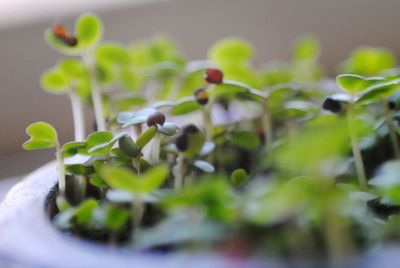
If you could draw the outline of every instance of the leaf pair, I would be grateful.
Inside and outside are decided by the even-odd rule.
[[[77,44],[73,46],[70,46],[61,40],[55,35],[51,29],[47,29],[45,32],[45,38],[49,45],[58,51],[66,55],[74,56],[79,55],[84,55],[85,51],[93,47],[101,41],[103,33],[103,28],[101,22],[99,18],[93,14],[88,13],[81,16],[77,19],[75,26],[75,32],[77,40]]]
[[[105,166],[100,169],[100,175],[104,180],[108,184],[113,188],[119,190],[125,190],[137,195],[149,193],[155,190],[160,187],[165,180],[169,174],[169,167],[165,164],[161,164],[163,165],[154,166],[144,173],[137,175],[130,170],[126,168],[113,166]]]
[[[27,128],[26,132],[31,138],[22,145],[25,150],[38,150],[42,149],[51,148],[58,146],[58,137],[57,132],[53,126],[45,122],[38,122],[30,124]]]

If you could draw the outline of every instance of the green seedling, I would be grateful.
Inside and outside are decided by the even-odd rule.
[[[39,150],[51,148],[55,148],[56,150],[57,167],[58,173],[58,183],[61,196],[65,197],[65,188],[66,186],[65,181],[64,160],[61,147],[58,139],[58,135],[56,129],[51,125],[45,122],[38,122],[30,124],[26,129],[26,132],[31,138],[23,144],[23,148],[28,151],[35,150]]]
[[[151,192],[160,187],[167,177],[169,173],[169,169],[167,165],[163,164],[164,165],[155,166],[139,176],[125,168],[108,166],[103,167],[100,171],[100,176],[114,189],[124,190],[130,192],[134,197],[132,204],[132,214],[135,230],[139,229],[142,218],[144,212],[144,208],[142,200],[142,196]]]
[[[325,266],[342,267],[341,262],[362,254],[363,249],[376,246],[376,241],[384,245],[387,236],[395,240],[399,201],[398,160],[391,160],[392,152],[398,157],[399,83],[400,73],[393,55],[385,49],[363,48],[354,52],[342,66],[347,74],[338,75],[336,82],[325,76],[318,62],[321,51],[319,41],[310,34],[295,41],[289,61],[269,62],[259,70],[250,63],[255,52],[252,44],[237,38],[222,39],[211,47],[205,60],[187,61],[169,38],[159,37],[127,45],[102,40],[102,24],[94,14],[83,14],[71,30],[59,24],[46,31],[45,37],[50,46],[64,54],[78,59],[64,59],[42,76],[42,88],[54,94],[69,94],[72,103],[76,139],[61,147],[54,128],[41,122],[28,126],[27,133],[32,137],[23,147],[28,150],[56,148],[59,176],[59,194],[55,201],[59,211],[52,221],[60,228],[77,236],[83,236],[109,243],[114,247],[124,244],[136,250],[152,250],[160,246],[175,250],[213,250],[225,253],[259,257],[259,253],[295,259],[306,257],[328,260]],[[93,105],[98,131],[85,136],[80,104]],[[69,182],[82,181],[81,187],[70,187],[65,194],[65,173]],[[334,114],[319,111],[318,104]],[[78,193],[80,202],[71,202]],[[64,157],[72,162],[64,165]],[[367,187],[367,176],[371,178]]]
[[[77,45],[71,46],[60,40],[54,32],[50,29],[46,30],[45,37],[49,45],[60,52],[66,55],[76,56],[80,56],[85,65],[88,70],[92,100],[96,121],[98,131],[105,131],[106,128],[104,112],[102,106],[101,90],[96,72],[95,59],[94,54],[98,45],[102,38],[103,34],[103,29],[100,19],[95,15],[88,13],[78,18],[75,25],[75,29],[77,41]]]
[[[44,73],[41,78],[41,86],[48,92],[54,94],[68,94],[71,104],[75,134],[75,141],[80,141],[84,139],[85,135],[85,126],[83,110],[81,98],[84,98],[86,94],[87,77],[84,69],[78,61],[71,59],[67,59],[60,61],[56,67]]]

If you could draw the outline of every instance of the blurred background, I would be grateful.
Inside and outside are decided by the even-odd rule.
[[[75,17],[85,11],[93,11],[100,15],[104,23],[106,40],[113,40],[127,44],[132,40],[149,38],[158,33],[164,33],[175,39],[179,47],[189,59],[202,59],[206,57],[208,47],[223,36],[239,36],[251,42],[256,47],[255,66],[259,66],[268,61],[288,58],[292,41],[302,33],[312,33],[321,39],[322,55],[321,62],[329,74],[334,75],[337,63],[346,58],[353,49],[361,45],[383,46],[400,55],[399,37],[400,33],[399,20],[400,0],[333,0],[329,1],[313,0],[128,0],[2,0],[0,11],[0,120],[1,124],[0,139],[0,179],[20,176],[53,159],[53,151],[24,152],[20,145],[26,140],[25,129],[28,124],[39,120],[49,122],[57,128],[63,142],[71,140],[73,135],[73,128],[69,102],[67,97],[47,94],[41,90],[39,81],[41,73],[46,69],[53,66],[61,56],[47,46],[43,38],[43,30],[58,20],[71,28]],[[16,179],[8,179],[10,186]]]

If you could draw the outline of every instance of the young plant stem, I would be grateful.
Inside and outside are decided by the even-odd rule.
[[[70,99],[73,116],[74,128],[74,133],[75,141],[83,141],[85,138],[85,125],[83,109],[82,104],[78,95],[74,89],[69,90],[69,97]]]
[[[90,83],[93,106],[97,128],[98,131],[106,131],[106,126],[104,113],[102,103],[101,95],[101,91],[97,78],[95,67],[95,63],[93,57],[91,53],[87,53],[87,54],[83,56],[83,60],[88,69],[89,73],[89,79]]]
[[[64,198],[65,198],[66,188],[65,173],[64,166],[64,159],[62,153],[61,146],[60,148],[59,142],[57,142],[56,147],[56,158],[57,164],[58,178],[59,192],[61,197]]]
[[[269,107],[268,100],[267,98],[263,100],[262,107],[262,114],[261,116],[263,133],[266,146],[269,157],[271,157],[272,153],[273,134],[272,127],[271,113]]]
[[[385,99],[384,98],[383,103],[384,113],[385,119],[389,129],[389,134],[393,148],[395,156],[398,160],[400,157],[400,148],[397,134],[395,128],[392,114],[390,110],[388,105],[388,101]]]
[[[203,119],[205,132],[207,141],[212,141],[213,133],[213,128],[211,116],[211,103],[210,103],[206,105],[202,110]]]
[[[360,186],[363,190],[367,190],[367,181],[365,173],[365,170],[362,158],[361,151],[359,146],[358,139],[356,131],[355,126],[354,116],[351,104],[350,103],[347,113],[347,120],[350,137],[351,141],[353,156],[354,158],[356,171]]]
[[[137,232],[140,227],[140,226],[144,212],[144,208],[141,196],[137,195],[135,195],[132,201],[132,211],[133,225],[133,229],[135,233]]]
[[[177,191],[181,190],[184,184],[185,162],[185,158],[181,155],[180,154],[177,158],[177,162],[175,167],[174,174],[175,179],[174,182],[174,187],[175,191]]]

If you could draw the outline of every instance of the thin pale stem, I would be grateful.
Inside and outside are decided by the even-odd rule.
[[[204,107],[202,111],[203,117],[204,127],[206,135],[206,139],[209,141],[212,141],[213,133],[213,128],[211,116],[211,103],[210,103]]]
[[[134,232],[138,232],[137,231],[140,227],[142,219],[144,212],[144,208],[142,200],[140,196],[136,195],[135,195],[133,200],[132,203],[132,210],[133,224]]]
[[[351,140],[352,150],[355,163],[355,166],[357,175],[361,188],[365,190],[367,189],[367,181],[365,173],[365,170],[362,158],[361,151],[359,146],[358,139],[355,127],[354,117],[351,105],[350,105],[347,112],[347,120],[349,132]]]
[[[393,148],[395,156],[398,160],[400,157],[400,148],[397,134],[395,129],[392,112],[390,110],[388,105],[388,101],[386,100],[387,99],[383,100],[384,113],[385,119],[389,129],[389,134],[390,138]]]
[[[262,118],[261,116],[262,121],[262,125],[264,137],[268,154],[270,157],[272,154],[273,134],[272,128],[272,124],[271,115],[267,99],[265,99],[262,104]]]
[[[74,133],[75,141],[83,141],[85,138],[85,122],[84,117],[83,108],[82,104],[78,95],[74,89],[69,90],[69,96],[71,104],[74,126]]]
[[[57,163],[58,179],[59,190],[61,197],[65,198],[66,186],[65,176],[64,163],[64,159],[62,153],[62,151],[58,142],[57,141],[56,148],[56,159]]]
[[[185,160],[183,156],[181,155],[179,155],[177,159],[177,163],[174,171],[175,175],[174,173],[175,180],[174,181],[174,187],[175,191],[178,191],[182,189],[184,182],[185,164]]]
[[[98,131],[106,131],[106,126],[104,113],[102,103],[101,95],[101,91],[97,78],[94,61],[90,53],[87,53],[83,58],[84,61],[89,71],[89,77],[91,89],[91,93],[96,122]]]

